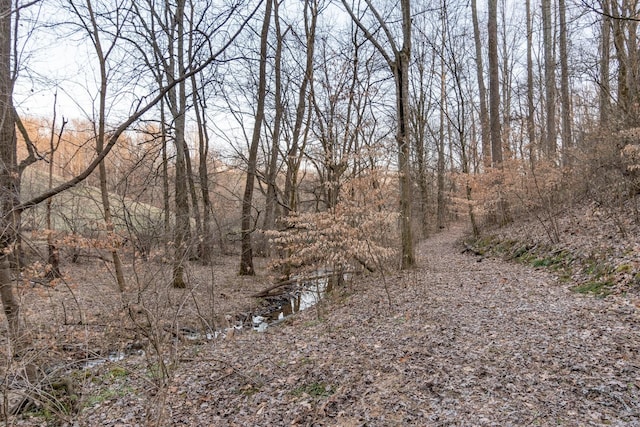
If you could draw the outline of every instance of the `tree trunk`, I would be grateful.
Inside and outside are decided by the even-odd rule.
[[[171,55],[168,76],[170,82],[176,79],[175,73],[177,72],[177,78],[181,79],[176,88],[168,92],[170,109],[174,120],[175,132],[176,163],[175,168],[175,217],[173,271],[173,287],[178,288],[186,288],[184,277],[184,264],[187,258],[188,249],[187,245],[190,233],[190,215],[188,197],[188,189],[186,171],[185,133],[186,93],[186,82],[180,78],[185,75],[184,56],[184,40],[185,0],[177,0],[173,23],[177,32],[175,37],[176,49]]]
[[[501,76],[502,88],[501,86],[502,103],[501,107],[502,113],[501,137],[502,143],[503,159],[510,156],[511,148],[511,114],[512,92],[512,83],[513,77],[510,71],[509,54],[507,43],[507,27],[505,7],[505,0],[500,1],[501,8],[502,22],[502,35],[501,42],[502,50],[502,58]]]
[[[299,155],[303,146],[302,137],[302,128],[307,108],[306,100],[308,95],[307,88],[313,77],[313,60],[315,49],[315,41],[316,27],[318,15],[318,4],[317,0],[305,0],[305,6],[304,10],[305,18],[305,31],[306,35],[307,51],[304,76],[299,90],[295,121],[291,140],[291,145],[287,154],[287,170],[285,178],[284,198],[285,200],[285,215],[297,211],[297,177],[300,161]],[[308,14],[311,8],[311,14],[310,21]]]
[[[280,140],[280,133],[284,109],[282,102],[282,61],[283,35],[280,27],[279,8],[279,4],[276,0],[273,5],[274,25],[276,33],[276,43],[274,57],[274,98],[275,106],[271,150],[267,167],[266,180],[267,190],[265,204],[265,211],[263,225],[263,230],[271,230],[275,229],[275,222],[278,212],[278,189],[277,185],[278,159]],[[260,252],[266,256],[268,255],[266,239],[262,239]]]
[[[611,14],[609,6],[609,0],[602,0],[603,15],[602,18],[600,56],[600,78],[599,103],[600,125],[605,131],[609,128],[610,102],[611,97],[610,76],[611,42],[611,20],[609,16]]]
[[[204,96],[199,96],[195,76],[191,76],[191,80],[193,96],[193,103],[196,119],[198,131],[198,154],[199,158],[198,173],[203,204],[202,217],[202,236],[199,242],[198,252],[201,260],[204,264],[209,264],[213,261],[212,257],[213,253],[213,239],[211,226],[212,216],[212,207],[211,198],[209,192],[208,160],[209,152],[209,135],[206,127],[205,102]]]
[[[195,238],[191,245],[190,244],[190,256],[205,263],[205,255],[202,251],[202,244],[208,236],[205,233],[199,207],[198,194],[191,159],[189,148],[185,140],[185,162],[191,201],[191,205],[196,228]],[[198,135],[198,147],[200,148],[203,143],[203,131],[201,125],[201,120],[198,107],[197,90],[195,75],[192,75],[190,79],[193,105],[196,118]],[[189,33],[187,55],[191,59],[194,55],[194,46],[193,48],[194,34],[198,31],[194,26],[195,19],[194,16],[194,9],[192,6],[188,22],[192,25],[189,29]],[[195,252],[191,247],[195,245]],[[202,162],[198,163],[201,167]]]
[[[103,49],[100,37],[101,32],[96,19],[91,2],[87,0],[86,4],[91,24],[91,36],[96,53],[98,58],[100,71],[100,81],[98,115],[98,127],[94,130],[96,140],[95,149],[98,156],[104,149],[106,137],[106,104],[108,87],[107,64],[107,54]],[[98,167],[99,173],[99,184],[105,227],[107,234],[110,238],[114,238],[114,226],[111,213],[111,209],[107,181],[107,174],[105,162],[101,162]],[[118,287],[121,293],[125,291],[125,283],[123,269],[117,248],[116,242],[112,242],[111,255],[113,260],[116,279]]]
[[[415,255],[411,225],[412,215],[411,197],[412,187],[411,182],[409,129],[410,125],[408,68],[411,57],[411,23],[410,0],[400,0],[402,19],[402,48],[398,49],[392,34],[383,18],[374,7],[371,0],[365,0],[366,5],[373,13],[383,31],[392,50],[393,56],[380,44],[374,36],[354,13],[346,0],[342,0],[343,5],[356,25],[363,31],[368,39],[385,59],[391,70],[395,80],[397,125],[396,140],[398,151],[399,203],[401,246],[401,265],[403,269],[412,268],[415,264]]]
[[[46,204],[46,218],[47,234],[48,270],[46,275],[47,279],[52,280],[61,277],[59,262],[59,253],[55,243],[53,231],[52,216],[52,206],[53,198],[49,198]],[[58,138],[58,144],[55,143],[55,125],[57,117],[56,111],[57,101],[57,92],[54,96],[54,102],[52,122],[49,144],[50,155],[48,173],[48,189],[53,188],[53,176],[55,161],[55,153],[59,144],[66,121],[63,119],[61,129]]]
[[[484,73],[482,47],[481,40],[480,29],[478,21],[476,0],[471,0],[471,5],[473,26],[476,58],[476,71],[479,93],[480,111],[481,133],[481,141],[483,165],[487,168],[491,166],[491,151],[489,117],[486,98],[486,90],[484,78]]]
[[[639,115],[639,82],[640,78],[639,71],[639,63],[638,40],[637,32],[638,28],[638,0],[628,0],[624,2],[626,9],[624,15],[630,17],[625,24],[628,26],[626,43],[628,55],[628,90],[629,94],[628,107],[629,110],[627,114],[629,127],[636,127],[640,124]]]
[[[536,150],[537,146],[535,130],[535,117],[534,94],[533,56],[533,35],[531,9],[531,0],[526,0],[527,54],[527,131],[529,142],[529,157],[531,168],[534,166],[536,158]]]
[[[490,128],[492,155],[492,167],[498,170],[503,170],[503,159],[502,136],[500,106],[499,70],[498,47],[497,16],[497,0],[489,0],[488,15],[488,29],[489,83],[489,100]],[[497,202],[498,202],[496,215],[499,222],[503,224],[507,222],[507,203],[498,186]],[[502,183],[502,177],[498,176],[498,182]]]
[[[419,191],[420,221],[422,238],[429,236],[431,221],[430,210],[430,188],[428,180],[429,169],[428,160],[428,138],[427,134],[429,126],[428,122],[432,107],[435,102],[429,92],[432,85],[433,74],[437,55],[433,55],[431,42],[424,34],[419,34],[413,42],[416,47],[413,54],[415,66],[414,70],[415,76],[412,80],[413,100],[411,119],[412,124],[411,133],[415,158],[414,163],[416,184],[418,185]],[[419,23],[413,24],[422,25],[426,24],[426,19],[422,19]]]
[[[20,306],[18,300],[15,298],[9,258],[17,237],[19,221],[14,209],[19,199],[19,177],[17,171],[15,121],[13,110],[13,81],[11,67],[12,4],[11,0],[0,0],[0,222],[1,233],[0,238],[0,297],[8,321],[11,349],[14,355],[19,355],[23,344],[20,317]]]
[[[163,98],[160,102],[160,136],[162,155],[162,172],[163,214],[163,229],[164,233],[163,240],[165,244],[165,251],[168,252],[169,235],[171,230],[171,219],[170,196],[170,192],[167,145],[168,144],[165,105],[165,101]]]
[[[490,130],[492,154],[492,166],[495,168],[502,168],[502,148],[501,125],[500,102],[499,75],[497,24],[497,0],[489,0],[488,17],[488,34],[489,68],[490,85],[489,89],[490,103]]]
[[[196,244],[196,250],[194,254],[193,246],[203,239],[203,230],[199,207],[198,197],[191,160],[191,157],[187,143],[184,140],[184,151],[187,182],[188,186],[191,203],[191,211],[195,221],[195,236],[190,235],[190,239],[195,241],[189,242],[189,249],[188,258],[190,259],[194,257],[198,260],[202,260],[202,255],[199,251],[200,244]]]
[[[186,262],[188,250],[187,245],[190,233],[188,193],[186,171],[184,144],[184,114],[180,114],[175,119],[175,144],[176,148],[175,183],[175,224],[174,233],[173,286],[176,288],[186,288],[186,283],[184,277],[184,263]]]
[[[445,6],[443,3],[443,9],[441,15],[441,22],[442,34],[440,58],[440,102],[439,133],[437,149],[438,156],[437,159],[437,202],[436,217],[437,227],[439,230],[445,228],[445,199],[444,195],[445,191],[445,146],[445,118],[447,114],[446,72],[445,55],[446,45],[447,41],[446,36],[446,15]]]
[[[412,112],[413,125],[412,132],[412,139],[414,142],[416,178],[420,194],[421,228],[423,238],[429,235],[429,188],[427,180],[427,162],[425,150],[426,143],[427,95],[424,80],[426,75],[425,58],[421,57],[417,62],[417,89],[418,93],[413,96],[416,100]]]
[[[557,149],[556,135],[555,100],[555,60],[552,40],[553,26],[551,12],[551,0],[541,0],[542,10],[543,36],[544,64],[544,74],[546,101],[545,99],[546,113],[546,120],[545,133],[546,137],[545,146],[546,154],[548,159],[554,161]]]
[[[612,20],[613,24],[613,43],[615,48],[618,68],[617,73],[617,104],[619,112],[625,117],[625,122],[628,113],[629,93],[627,82],[627,77],[628,57],[625,45],[624,22],[621,18],[621,12],[618,8],[618,2],[610,2],[611,14],[615,19]]]
[[[255,275],[255,270],[253,264],[253,259],[252,234],[254,225],[252,220],[253,196],[257,163],[257,155],[261,131],[264,119],[264,113],[266,93],[266,65],[268,50],[268,41],[272,4],[271,0],[267,0],[265,4],[265,13],[261,33],[259,76],[259,80],[256,111],[252,139],[250,144],[244,195],[242,205],[241,234],[242,232],[241,254],[239,275]]]
[[[559,47],[561,75],[561,95],[562,117],[562,164],[567,167],[570,163],[569,151],[572,146],[572,131],[571,108],[571,100],[569,90],[569,75],[568,60],[567,37],[566,9],[565,0],[558,0],[559,16],[559,30],[560,36],[559,43]]]
[[[403,45],[401,50],[396,52],[395,58],[396,66],[396,88],[398,129],[396,137],[398,148],[399,181],[400,193],[400,214],[402,257],[401,265],[403,269],[412,268],[415,264],[415,256],[411,223],[412,218],[410,156],[409,121],[409,63],[411,59],[411,23],[410,0],[401,0]]]

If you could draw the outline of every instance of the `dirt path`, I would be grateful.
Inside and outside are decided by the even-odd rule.
[[[382,279],[366,279],[343,295],[336,295],[318,310],[304,312],[265,333],[244,332],[232,338],[190,348],[167,390],[166,406],[162,412],[159,398],[148,400],[134,394],[85,410],[84,420],[105,425],[105,415],[115,423],[129,425],[159,416],[174,425],[333,425],[337,426],[462,425],[503,426],[546,425],[619,425],[640,426],[640,311],[632,304],[613,299],[600,300],[572,293],[546,273],[519,265],[465,255],[453,244],[463,230],[454,228],[422,243],[419,248],[420,268],[385,277],[393,305],[389,307]]]
[[[435,237],[421,246],[421,258],[431,264],[432,277],[427,274],[421,287],[428,300],[425,314],[436,326],[437,336],[446,343],[434,351],[434,361],[441,371],[436,374],[442,390],[439,411],[439,421],[451,421],[464,424],[525,425],[598,425],[605,424],[640,425],[640,317],[637,308],[622,301],[593,299],[573,293],[548,274],[519,265],[490,259],[479,262],[472,257],[460,255],[452,245],[457,230]]]

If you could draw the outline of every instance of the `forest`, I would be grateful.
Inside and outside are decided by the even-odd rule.
[[[0,421],[9,426],[305,425],[309,426],[482,425],[638,425],[640,417],[640,0],[439,0],[427,3],[404,0],[0,0],[0,297],[4,313],[0,330]]]

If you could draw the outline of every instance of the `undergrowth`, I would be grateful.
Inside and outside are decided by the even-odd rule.
[[[534,268],[542,268],[553,272],[561,282],[569,283],[571,290],[577,293],[603,297],[616,293],[624,293],[625,287],[621,284],[635,286],[640,285],[640,273],[635,265],[628,263],[623,263],[616,266],[612,264],[611,258],[602,253],[595,252],[586,257],[577,256],[570,251],[557,245],[533,243],[501,238],[496,235],[489,235],[474,239],[465,241],[465,246],[472,249],[479,256],[493,256],[530,266]]]

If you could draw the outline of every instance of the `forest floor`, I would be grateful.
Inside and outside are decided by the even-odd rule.
[[[460,242],[467,229],[454,226],[419,243],[417,269],[375,277],[361,277],[324,299],[316,308],[303,311],[261,333],[245,328],[215,339],[161,340],[162,331],[150,320],[154,310],[140,308],[149,322],[145,334],[143,326],[129,329],[128,357],[69,371],[76,384],[74,391],[79,397],[79,413],[70,415],[41,410],[12,420],[15,425],[140,426],[152,425],[191,426],[392,426],[409,425],[430,426],[453,425],[495,426],[554,425],[577,426],[599,425],[640,426],[640,299],[636,288],[627,284],[624,291],[596,297],[571,290],[572,284],[545,268],[465,252]],[[225,288],[225,281],[217,276],[216,305],[229,301],[229,313],[251,303],[248,296],[265,285],[259,280]],[[104,325],[120,311],[104,303],[104,291],[94,289],[95,294],[78,296],[93,314],[85,317],[85,324]],[[204,295],[172,300],[173,311],[200,298],[201,310],[207,306]],[[530,224],[504,233],[520,234],[523,242],[533,232]],[[67,316],[49,294],[45,295],[57,309],[57,320]],[[168,366],[151,357],[154,343]],[[105,325],[99,336],[104,337],[110,327]],[[570,237],[573,228],[562,229]]]

